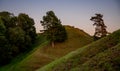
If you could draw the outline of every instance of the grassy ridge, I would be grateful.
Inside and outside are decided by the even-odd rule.
[[[30,52],[32,53],[28,53],[28,56],[24,57],[25,58],[21,61],[20,61],[16,64],[12,63],[14,64],[10,66],[12,67],[8,67],[8,69],[3,68],[3,70],[1,71],[34,71],[39,68],[42,67],[51,62],[58,59],[63,56],[70,52],[75,50],[88,44],[92,42],[93,41],[92,37],[83,31],[79,29],[69,26],[67,26],[65,27],[68,35],[68,39],[65,42],[61,43],[55,43],[55,47],[53,48],[52,48],[50,43],[49,45],[47,41],[41,45],[40,43],[40,46],[38,42],[38,44],[33,51]]]
[[[93,57],[89,60],[84,63],[83,64],[71,69],[71,71],[97,71],[95,70],[100,71],[119,71],[120,67],[119,68],[120,62],[120,42],[119,44],[109,49],[104,51],[105,52],[98,53],[97,55]]]
[[[94,71],[102,71],[107,70],[107,71],[111,69],[111,70],[116,71],[120,63],[119,60],[120,62],[120,54],[118,53],[120,50],[119,51],[120,47],[119,49],[120,44],[119,46],[120,42],[120,30],[117,31],[110,35],[104,38],[86,46],[78,49],[79,50],[74,51],[63,57],[43,67],[37,70],[38,71],[71,71],[69,70],[74,71],[91,71],[89,70]],[[112,61],[114,62],[112,65],[110,66],[111,65],[108,65],[112,63],[109,63],[109,61]],[[115,66],[116,64],[115,63],[119,63],[117,65],[117,66]],[[115,67],[112,67],[113,64]],[[101,70],[101,66],[103,66],[102,68]],[[95,60],[97,61],[94,61]],[[117,61],[115,62],[114,61]],[[104,68],[105,67],[107,68]]]

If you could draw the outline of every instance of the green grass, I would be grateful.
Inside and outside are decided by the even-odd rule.
[[[16,57],[7,65],[0,67],[0,71],[12,71],[12,70],[16,65],[17,67],[17,64],[23,60],[23,59],[31,54],[35,51],[36,51],[37,47],[44,47],[42,46],[46,45],[47,42],[45,38],[43,37],[45,36],[39,35],[37,37],[37,42],[36,40],[37,43],[33,45],[31,49],[33,49],[31,52],[30,50],[23,53],[22,53]],[[42,40],[41,41],[41,39],[42,39]]]
[[[67,55],[59,59],[54,61],[47,65],[37,70],[38,71],[114,71],[119,70],[120,60],[120,52],[119,54],[120,50],[120,30],[117,31],[110,35],[97,41],[92,43],[88,45],[78,49],[78,50],[73,51]]]
[[[55,60],[56,60],[72,51],[73,51],[86,45],[92,42],[93,41],[92,37],[83,31],[79,29],[69,26],[66,26],[67,34],[68,34],[68,38],[65,42],[61,43],[55,43],[55,47],[54,48],[50,46],[52,45],[47,43],[50,43],[47,41],[41,44],[42,43],[36,43],[38,44],[34,46],[35,48],[25,56],[24,54],[23,56],[21,55],[22,58],[24,55],[24,59],[21,60],[11,64],[6,66],[7,67],[0,68],[0,71],[34,71],[39,68],[44,66]],[[19,56],[18,59],[19,60]]]
[[[100,71],[119,71],[120,67],[119,68],[120,62],[120,52],[119,54],[120,50],[120,43],[115,46],[111,48],[106,50],[103,52],[99,53],[84,63],[76,67],[71,69],[71,71],[97,71],[95,70]]]
[[[66,26],[67,34],[68,34],[68,38],[65,42],[61,43],[55,43],[55,47],[53,48],[52,49],[51,44],[43,48],[41,48],[40,52],[41,50],[41,52],[50,56],[55,56],[53,57],[58,58],[65,55],[70,52],[75,50],[88,44],[92,42],[93,41],[92,37],[87,34],[83,31],[79,30],[79,29],[68,26]]]

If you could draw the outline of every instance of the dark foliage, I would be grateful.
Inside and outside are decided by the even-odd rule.
[[[53,47],[54,47],[54,43],[57,42],[62,42],[66,40],[67,38],[67,34],[65,28],[61,23],[61,22],[56,16],[53,11],[48,11],[46,14],[46,16],[43,16],[43,21],[41,21],[41,23],[44,28],[44,32],[46,35],[47,38],[49,38],[47,39],[51,41]]]
[[[18,17],[13,15],[12,13],[6,12],[0,12],[0,66],[1,66],[10,62],[11,60],[12,59],[19,54],[26,51],[27,50],[29,50],[32,44],[35,42],[36,38],[36,30],[34,26],[34,24],[35,24],[33,19],[28,16],[28,15],[23,13],[19,14],[19,16]]]
[[[102,20],[103,16],[102,14],[94,14],[97,16],[91,17],[91,19],[89,20],[94,21],[94,24],[92,24],[96,26],[94,35],[94,39],[97,40],[100,38],[101,38],[107,35],[108,33],[106,29],[107,27],[104,23],[104,22],[103,18]]]

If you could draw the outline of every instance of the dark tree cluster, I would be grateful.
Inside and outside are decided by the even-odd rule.
[[[95,39],[96,40],[103,37],[107,35],[108,33],[106,29],[107,28],[105,24],[104,25],[104,21],[103,18],[102,20],[103,16],[102,14],[94,14],[97,16],[91,17],[91,19],[89,20],[94,21],[94,24],[92,24],[96,26],[95,29],[94,37]]]
[[[11,59],[12,59],[18,55],[19,54],[26,51],[27,50],[28,50],[35,41],[36,39],[36,30],[34,26],[34,24],[35,24],[33,19],[28,16],[27,14],[21,13],[17,16],[14,16],[14,14],[4,11],[5,12],[0,12],[0,65],[3,65],[9,63]]]
[[[52,45],[53,48],[56,41],[57,42],[62,42],[66,40],[67,38],[67,34],[65,28],[61,23],[61,22],[57,17],[53,11],[48,11],[46,14],[46,16],[43,16],[43,21],[41,21],[41,24],[44,28],[44,30],[43,30],[46,35],[47,39],[51,41]]]

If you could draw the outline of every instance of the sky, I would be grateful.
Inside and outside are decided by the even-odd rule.
[[[25,13],[29,15],[30,17],[34,19],[35,23],[36,31],[38,32],[43,29],[40,22],[41,21],[43,16],[46,15],[46,12],[51,10],[54,11],[55,15],[60,19],[63,25],[70,25],[83,30],[93,36],[95,27],[93,25],[94,22],[89,19],[93,16],[95,16],[95,13],[99,13],[103,14],[103,16],[104,22],[107,27],[107,31],[110,32],[112,32],[116,30],[120,29],[120,0],[0,0],[0,12],[5,11],[7,11],[11,13],[14,13],[15,16],[18,16],[19,13]]]

